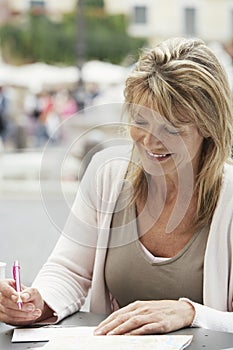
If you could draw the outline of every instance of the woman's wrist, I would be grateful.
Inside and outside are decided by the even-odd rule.
[[[40,317],[36,320],[36,323],[46,321],[46,323],[55,323],[57,319],[57,317],[55,315],[54,310],[53,310],[49,307],[47,303],[44,302],[42,313]]]
[[[180,297],[179,302],[181,302],[185,308],[186,324],[184,325],[187,327],[192,327],[194,319],[195,319],[195,315],[196,313],[195,308],[193,304],[189,299],[185,298],[181,298]]]

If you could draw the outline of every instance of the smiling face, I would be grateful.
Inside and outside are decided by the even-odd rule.
[[[179,127],[176,127],[156,112],[150,110],[146,108],[139,108],[138,112],[133,115],[130,128],[130,134],[137,148],[144,170],[151,175],[171,174],[177,172],[178,168],[186,167],[192,165],[194,174],[196,174],[198,170],[203,138],[200,134],[196,126],[192,124],[179,124]]]

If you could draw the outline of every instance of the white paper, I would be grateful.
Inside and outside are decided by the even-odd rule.
[[[33,342],[48,341],[58,336],[77,336],[92,336],[94,331],[95,327],[81,327],[71,326],[51,325],[53,326],[48,326],[32,328],[15,328],[13,333],[12,342]]]
[[[61,336],[48,342],[46,345],[41,348],[36,348],[42,350],[88,350],[92,349],[99,350],[127,350],[131,349],[136,350],[179,350],[184,349],[191,343],[193,336],[191,335],[156,335],[134,336],[78,336]]]
[[[95,327],[80,327],[72,326],[53,325],[49,326],[32,328],[16,328],[13,333],[12,342],[32,342],[49,341],[46,345],[36,349],[51,350],[90,350],[92,347],[96,350],[126,350],[130,349],[139,350],[159,350],[179,350],[184,349],[191,343],[193,336],[191,335],[162,335],[128,336],[94,336],[93,334]]]

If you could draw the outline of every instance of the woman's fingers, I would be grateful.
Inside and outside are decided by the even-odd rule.
[[[24,286],[22,287],[23,291],[19,294],[22,301],[22,306],[20,310],[17,303],[19,295],[14,288],[14,280],[4,280],[0,282],[0,321],[10,324],[17,325],[24,325],[35,322],[41,315],[43,310],[44,304],[43,300],[39,292],[34,288],[27,288]]]
[[[97,330],[107,329],[109,328],[109,324],[115,324],[110,322],[112,322],[116,321],[118,317],[118,322],[121,322],[121,320],[123,321],[124,319],[130,317],[131,314],[135,309],[136,311],[140,303],[140,301],[136,301],[118,310],[113,313],[100,323],[96,329],[96,333],[99,331]]]
[[[151,314],[146,314],[128,313],[123,315],[119,315],[111,321],[107,321],[106,325],[102,325],[96,329],[95,334],[98,335],[107,335],[136,334],[134,335],[141,334],[165,333],[169,330],[168,329],[168,322],[162,318],[159,314],[155,317],[155,316]]]
[[[28,306],[30,305],[24,305],[21,310],[14,306],[14,304],[13,303],[14,308],[11,308],[12,304],[11,303],[9,307],[6,303],[0,303],[0,320],[3,322],[10,324],[17,325],[21,325],[30,323],[34,322],[37,318],[41,316],[41,310],[37,309],[32,304],[32,311],[28,311]]]
[[[141,301],[135,302],[115,312],[102,322],[98,326],[95,331],[95,335],[132,334],[142,334],[165,333],[190,325],[192,320],[194,311],[188,303],[172,300],[165,300],[161,301]]]

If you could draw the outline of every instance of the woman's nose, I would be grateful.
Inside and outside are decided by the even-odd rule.
[[[148,148],[152,148],[157,145],[162,143],[159,135],[154,132],[156,131],[146,131],[144,137],[144,141],[143,139],[144,145]]]

